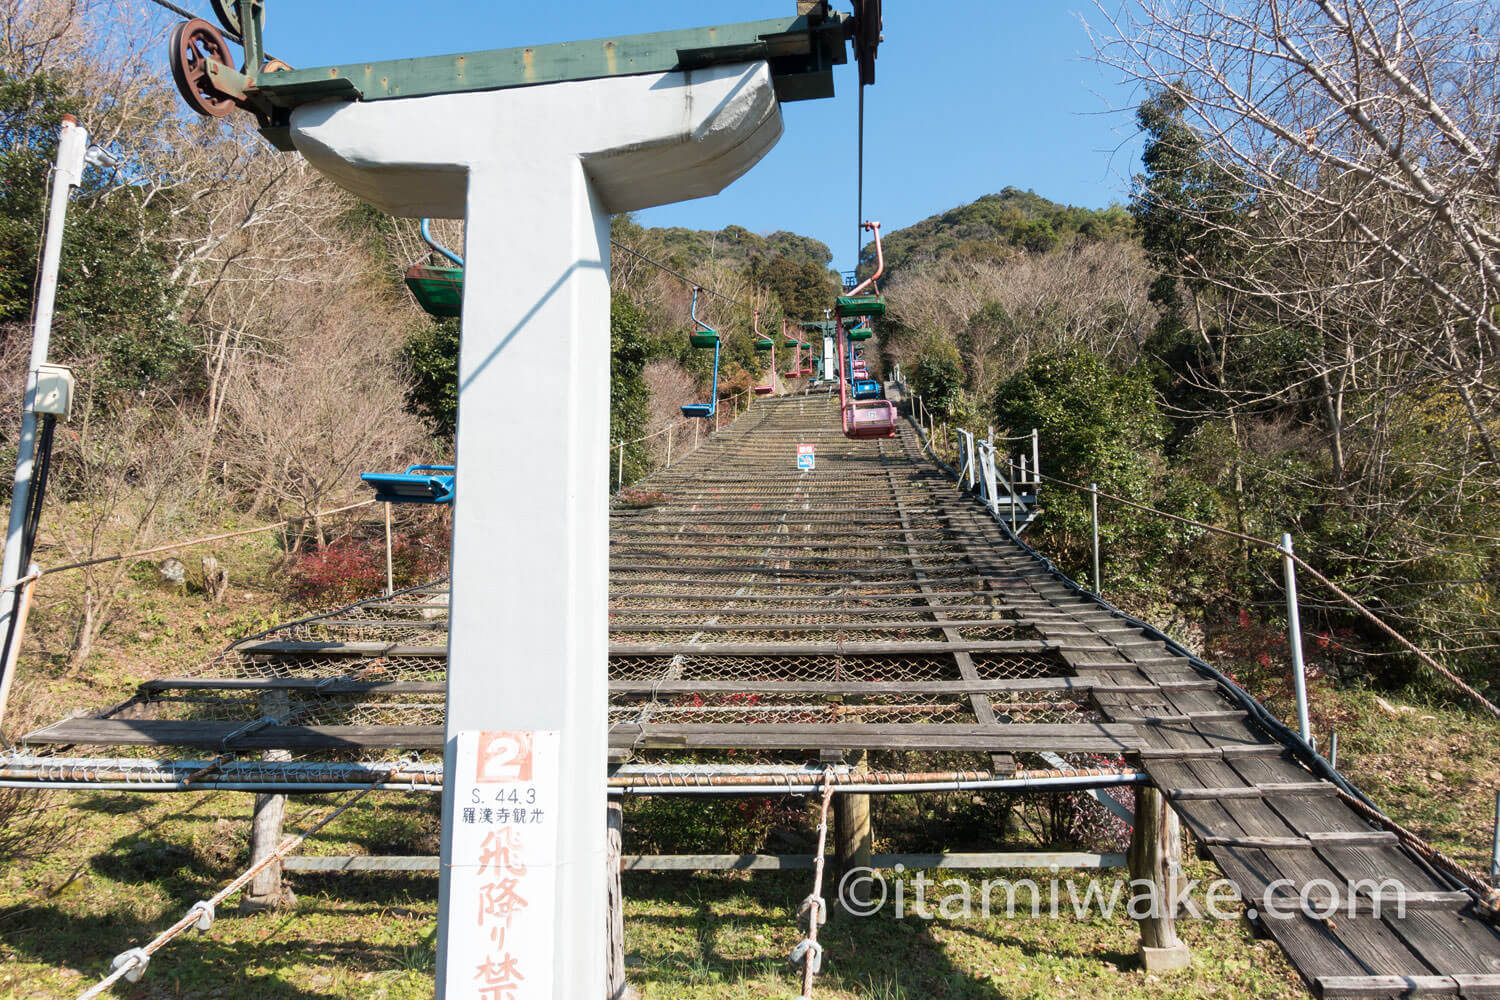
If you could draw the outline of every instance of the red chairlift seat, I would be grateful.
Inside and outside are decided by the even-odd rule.
[[[771,338],[761,336],[759,329],[759,310],[753,312],[753,335],[758,338],[755,345],[758,351],[770,351],[766,384],[752,386],[754,393],[759,396],[769,395],[775,391],[776,372],[775,361],[775,342]]]
[[[858,440],[888,438],[895,436],[897,428],[897,411],[895,405],[886,399],[865,401],[852,401],[844,405],[844,433],[846,437]]]
[[[857,371],[854,356],[853,337],[843,329],[844,311],[840,308],[835,337],[840,367],[839,388],[842,428],[845,438],[860,440],[889,438],[895,436],[897,429],[898,413],[893,403],[884,399],[860,399],[861,389],[871,383],[865,380],[849,384],[865,372]],[[867,281],[851,291],[850,296],[840,300],[841,306],[849,297],[858,297],[868,287],[872,287],[884,271],[879,222],[865,222],[862,227],[873,231],[877,255],[877,270]],[[861,360],[858,364],[858,370],[866,368]],[[872,383],[878,391],[880,383]]]

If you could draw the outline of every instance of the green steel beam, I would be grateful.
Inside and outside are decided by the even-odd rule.
[[[264,109],[267,135],[275,141],[284,130],[290,110],[305,103],[334,99],[370,101],[523,87],[553,83],[680,71],[765,59],[770,65],[780,101],[827,97],[833,95],[832,66],[847,63],[846,45],[851,18],[834,11],[825,17],[801,16],[711,27],[438,56],[283,71],[261,75],[246,91],[247,100]]]

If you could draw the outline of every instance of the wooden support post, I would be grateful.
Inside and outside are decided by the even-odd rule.
[[[621,877],[621,863],[623,816],[621,803],[617,800],[608,800],[607,806],[606,863],[606,1000],[626,1000],[637,995],[626,983],[623,929],[623,897]]]
[[[1174,903],[1180,866],[1180,826],[1178,818],[1156,786],[1137,786],[1134,828],[1128,859],[1132,880],[1150,882],[1151,905],[1147,908],[1143,901],[1134,905],[1132,914],[1138,920],[1141,937],[1140,953],[1145,969],[1151,973],[1187,968],[1190,960],[1189,949],[1176,935]],[[1144,889],[1132,886],[1140,896]]]
[[[386,579],[386,595],[388,596],[394,593],[393,571],[393,558],[391,512],[391,502],[384,503],[385,557]]]
[[[282,842],[287,800],[286,794],[257,794],[254,799],[251,823],[250,852],[249,864],[253,866],[274,853]],[[242,915],[284,908],[295,904],[295,897],[291,890],[283,886],[281,862],[270,864],[256,875],[242,893],[239,908]],[[261,716],[282,720],[290,714],[290,692],[284,689],[271,689],[262,695],[259,701]],[[291,761],[293,754],[288,750],[272,749],[264,752],[264,759],[270,761]]]
[[[835,906],[845,901],[839,897],[839,888],[846,873],[855,868],[871,868],[873,858],[873,830],[869,795],[841,793],[835,795],[832,803],[834,814],[835,879],[830,880]],[[869,883],[867,879],[855,879],[850,884],[849,901],[860,904],[868,903]],[[852,751],[847,758],[856,771],[868,771],[865,751]]]

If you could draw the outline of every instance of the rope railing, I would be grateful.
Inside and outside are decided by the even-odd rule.
[[[1027,471],[1034,481],[1055,484],[1098,499],[1105,499],[1144,513],[1274,551],[1322,584],[1341,601],[1493,716],[1500,719],[1500,707],[1381,618],[1372,610],[1309,563],[1289,545],[1158,509],[1099,489],[1095,483],[1086,486],[1040,472],[1038,467]],[[1025,440],[1034,438],[1034,434],[1000,437],[993,440]],[[936,459],[935,444],[930,440],[926,442]],[[913,394],[912,398],[920,404],[920,396]],[[1094,583],[1097,592],[1100,582],[1096,579]]]
[[[824,770],[821,808],[817,847],[814,856],[814,878],[812,891],[803,901],[798,911],[798,916],[807,915],[807,934],[794,948],[789,958],[791,965],[802,965],[802,983],[801,1000],[811,1000],[813,981],[822,964],[823,948],[818,941],[818,928],[827,921],[827,904],[823,894],[823,882],[829,811],[833,793],[833,781],[832,768]]]
[[[7,589],[14,589],[48,576],[97,565],[101,565],[179,549],[194,547],[199,545],[276,530],[296,524],[301,524],[372,505],[379,501],[371,499],[306,515],[286,519],[258,527],[179,541],[127,552],[92,558],[49,568],[39,568],[19,579]]]
[[[1167,648],[1187,658],[1198,670],[1216,679],[1225,693],[1248,710],[1250,715],[1295,751],[1300,743],[1305,763],[1332,783],[1339,798],[1369,821],[1396,835],[1433,873],[1470,892],[1479,904],[1490,912],[1500,912],[1500,886],[1446,854],[1418,834],[1388,816],[1353,785],[1329,761],[1319,756],[1307,739],[1288,729],[1269,711],[1226,676],[1146,622],[1133,617],[1110,604],[1095,592],[1092,597],[1107,609],[1165,643]],[[1341,594],[1341,590],[1283,545],[1163,511],[1044,474],[1043,479],[1082,492],[1103,496],[1140,510],[1273,549]],[[1002,519],[999,526],[1018,544],[1031,553],[1066,584],[1081,593],[1087,593],[1052,564],[1050,560],[1026,544]],[[1500,798],[1497,794],[1497,835],[1496,860],[1500,858]],[[934,452],[933,457],[947,472],[957,475]],[[1474,696],[1488,708],[1495,707],[1475,691]],[[1460,680],[1456,682],[1461,689],[1474,690]],[[1426,661],[1431,661],[1424,652],[1411,646]],[[1344,599],[1359,604],[1351,595],[1343,594]],[[1500,870],[1500,859],[1491,867]],[[1438,665],[1440,673],[1452,675]],[[1361,605],[1366,614],[1376,617]]]
[[[610,452],[614,455],[615,473],[615,493],[625,489],[624,460],[624,452],[627,447],[645,442],[670,433],[668,451],[665,464],[660,469],[668,469],[673,465],[671,444],[676,431],[684,425],[673,422],[656,431],[633,440],[616,442],[610,445]],[[726,398],[722,403],[731,410],[730,423],[740,416],[739,401],[744,399],[751,403],[755,398],[749,390],[744,390]],[[714,427],[700,440],[695,434],[695,447],[681,455],[682,459],[693,453],[722,429],[716,417]]]
[[[198,901],[179,919],[143,946],[127,950],[114,958],[110,973],[92,987],[80,994],[76,1000],[95,1000],[122,978],[132,983],[137,982],[144,973],[152,956],[160,949],[190,928],[207,931],[214,921],[217,906],[246,885],[257,875],[271,865],[279,863],[307,839],[380,786],[376,785],[358,792],[302,832],[285,838],[276,849],[260,861],[246,870],[208,899]]]
[[[1292,562],[1330,590],[1338,598],[1477,703],[1493,716],[1500,719],[1500,707],[1395,629],[1365,605],[1310,564],[1288,545],[1165,511],[1101,490],[1080,485],[1054,476],[1036,473],[1044,481],[1120,504],[1141,512],[1274,551]]]

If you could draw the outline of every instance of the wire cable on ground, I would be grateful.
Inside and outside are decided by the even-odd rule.
[[[91,1000],[100,996],[122,978],[132,983],[138,981],[144,973],[153,954],[191,927],[206,931],[212,925],[217,905],[247,884],[258,874],[273,863],[278,863],[310,836],[320,830],[379,786],[373,786],[355,794],[301,833],[285,838],[275,851],[237,877],[209,899],[198,901],[178,920],[142,947],[130,949],[115,957],[112,963],[112,971],[98,983],[78,996],[77,1000]]]

